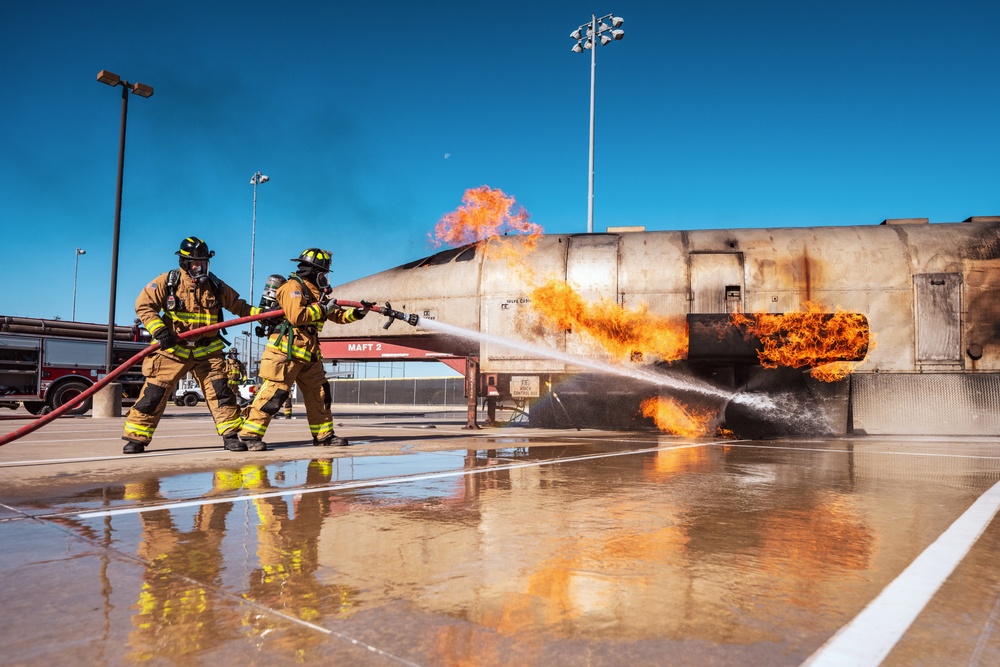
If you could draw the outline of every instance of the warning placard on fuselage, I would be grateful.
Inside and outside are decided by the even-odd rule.
[[[539,397],[539,376],[512,376],[510,380],[510,394],[512,398],[534,398]]]

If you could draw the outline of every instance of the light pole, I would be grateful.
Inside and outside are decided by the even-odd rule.
[[[114,336],[118,261],[124,159],[128,97],[128,92],[147,98],[153,96],[153,87],[140,83],[132,84],[122,79],[117,75],[102,69],[97,76],[97,81],[114,87],[120,84],[122,88],[122,98],[117,182],[112,254],[109,317],[106,356],[105,361],[106,373],[111,373],[113,360],[113,342]]]
[[[268,181],[269,177],[263,174],[259,171],[253,174],[250,181],[253,186],[253,210],[251,236],[250,288],[248,304],[253,307],[254,283],[255,248],[256,209],[257,205],[257,186]],[[253,350],[251,329],[247,329],[248,343],[248,361],[247,365],[248,373],[252,373],[253,363]]]
[[[78,247],[75,252],[75,264],[74,271],[73,292],[73,296],[71,316],[71,321],[75,321],[75,308],[77,289],[77,274],[78,270],[79,256],[86,254],[86,251]]]
[[[590,123],[589,172],[588,203],[588,222],[587,233],[593,233],[594,186],[594,144],[595,110],[596,38],[600,37],[600,45],[607,45],[613,41],[623,39],[624,31],[620,29],[625,19],[609,14],[598,19],[592,14],[591,22],[581,25],[570,34],[571,38],[578,41],[571,50],[576,53],[581,53],[585,50],[591,50]],[[606,24],[604,20],[611,20],[611,25]]]

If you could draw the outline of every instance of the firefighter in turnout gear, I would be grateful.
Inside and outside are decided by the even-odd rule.
[[[317,248],[309,248],[293,260],[299,267],[277,290],[276,299],[285,316],[271,334],[261,360],[259,375],[265,382],[256,395],[240,432],[240,438],[252,452],[267,450],[263,437],[270,421],[282,408],[293,385],[297,384],[301,392],[314,445],[346,445],[347,441],[334,435],[329,385],[326,379],[320,351],[319,333],[327,320],[345,325],[363,318],[368,312],[368,302],[362,302],[365,308],[340,308],[332,298],[327,275],[330,271],[331,253]]]
[[[238,398],[239,385],[246,379],[246,367],[239,358],[238,353],[235,347],[230,347],[226,361],[226,373],[228,380],[229,387]]]
[[[192,372],[200,385],[226,449],[233,451],[246,451],[237,434],[243,422],[237,404],[237,394],[229,387],[223,350],[227,344],[217,330],[195,338],[180,340],[177,335],[193,329],[221,322],[223,308],[242,318],[260,312],[241,299],[236,291],[208,271],[209,259],[215,255],[201,238],[189,237],[182,241],[177,252],[180,268],[159,275],[143,289],[136,301],[136,314],[161,348],[143,361],[142,369],[146,379],[138,399],[126,416],[123,439],[127,441],[123,451],[127,454],[140,453],[148,446],[169,399],[171,390],[179,379]]]

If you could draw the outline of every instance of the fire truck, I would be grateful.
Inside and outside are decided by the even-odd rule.
[[[104,376],[108,333],[108,325],[56,320],[0,316],[0,406],[16,409],[20,403],[32,414],[40,414],[57,408],[76,397]],[[151,336],[138,323],[130,327],[117,325],[114,331],[113,367],[117,367],[150,344]],[[122,386],[124,404],[135,403],[144,381],[140,362],[116,379]],[[82,414],[90,410],[93,401],[89,399],[67,414]]]

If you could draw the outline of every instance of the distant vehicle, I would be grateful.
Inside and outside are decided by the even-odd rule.
[[[204,393],[195,379],[181,379],[174,394],[174,401],[175,405],[192,407],[205,400]]]
[[[58,408],[77,397],[104,376],[107,344],[108,325],[45,319],[0,316],[0,406],[14,408],[21,404],[32,414],[37,415]],[[114,334],[113,363],[116,367],[149,345],[149,333],[138,326],[116,326]],[[137,398],[144,380],[140,362],[115,380],[122,385],[123,403],[131,405]],[[92,402],[89,398],[67,414],[84,414],[91,408]]]
[[[259,385],[258,385],[252,380],[245,380],[239,387],[239,399],[242,405],[244,403],[248,404],[253,401],[254,398]]]

